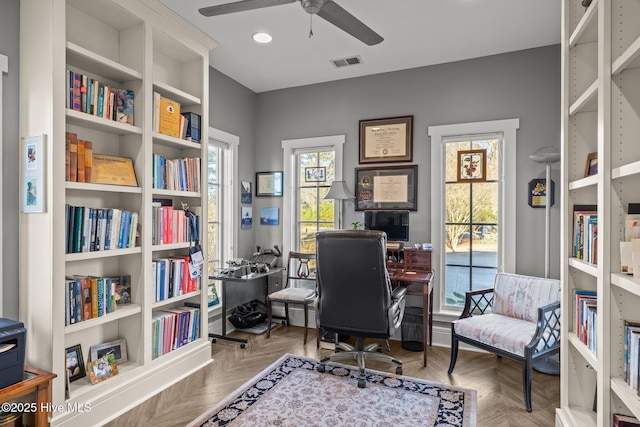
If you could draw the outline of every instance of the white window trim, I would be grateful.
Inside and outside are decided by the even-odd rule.
[[[8,57],[4,55],[0,54],[0,166],[2,163],[3,155],[2,157],[3,139],[3,125],[2,123],[3,111],[2,107],[3,103],[3,75],[8,72]],[[3,308],[4,300],[3,296],[4,292],[3,287],[3,274],[4,276],[3,267],[3,249],[0,243],[0,319],[3,315]],[[2,233],[3,229],[3,201],[2,203],[3,197],[2,192],[3,184],[2,175],[0,172],[0,236]]]
[[[221,224],[225,225],[221,227],[222,235],[222,249],[220,255],[221,260],[236,258],[238,250],[237,245],[239,234],[237,220],[239,217],[239,191],[236,184],[238,181],[238,161],[239,137],[215,128],[209,127],[209,140],[222,142],[228,145],[228,149],[223,157],[222,172],[222,180],[221,187],[223,191]]]
[[[444,221],[444,192],[445,180],[443,174],[445,159],[445,139],[453,137],[470,136],[481,134],[502,133],[504,140],[502,146],[502,151],[500,169],[499,199],[500,237],[500,250],[498,256],[498,270],[502,272],[515,272],[516,264],[516,197],[505,197],[516,194],[516,176],[517,130],[520,124],[519,119],[506,119],[502,120],[445,125],[428,127],[428,134],[431,138],[431,238],[434,249],[432,262],[435,267],[434,285],[437,290],[434,294],[434,312],[442,315],[441,320],[451,320],[452,316],[458,317],[459,313],[454,313],[442,310],[445,290],[442,275],[436,274],[444,269],[444,258],[441,253],[444,243],[444,229],[442,225]]]
[[[286,140],[282,140],[283,156],[284,193],[283,196],[283,253],[287,253],[291,250],[295,250],[296,246],[294,228],[293,222],[296,217],[296,205],[294,204],[296,191],[296,180],[293,172],[295,169],[295,158],[294,154],[296,150],[303,149],[319,148],[323,150],[330,149],[335,150],[335,180],[342,180],[343,160],[343,147],[346,140],[345,135],[328,136]],[[336,213],[336,217],[335,225],[339,222],[338,214]],[[336,212],[340,210],[336,207]]]

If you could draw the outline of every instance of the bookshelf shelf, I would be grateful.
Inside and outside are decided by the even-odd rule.
[[[629,177],[640,174],[640,160],[635,162],[631,163],[612,169],[612,174],[611,178],[614,179]]]
[[[569,110],[569,115],[573,116],[579,113],[590,112],[597,111],[597,102],[598,82],[594,81],[578,98],[571,106]]]
[[[101,325],[131,316],[141,313],[142,309],[141,304],[130,304],[118,306],[114,312],[106,314],[103,316],[76,323],[65,327],[65,334],[70,334],[96,327]]]
[[[182,295],[170,298],[165,300],[154,302],[152,305],[152,309],[158,309],[166,307],[178,302],[186,300],[196,296],[200,295],[200,290],[192,292]]]
[[[21,214],[20,290],[21,316],[30,332],[27,338],[27,361],[55,373],[49,402],[58,407],[68,408],[67,403],[90,404],[91,412],[70,411],[54,412],[50,421],[51,426],[103,425],[158,392],[212,362],[207,335],[207,316],[201,314],[196,329],[201,333],[168,357],[152,359],[153,323],[154,310],[179,308],[188,302],[206,307],[207,294],[198,290],[154,306],[152,271],[154,251],[160,251],[168,257],[184,257],[188,255],[189,242],[158,248],[152,245],[153,197],[167,197],[175,204],[186,202],[203,217],[207,218],[208,192],[153,190],[153,153],[170,158],[199,158],[202,166],[198,179],[207,183],[207,145],[153,135],[153,90],[167,94],[201,117],[201,139],[208,142],[209,94],[209,53],[217,44],[155,0],[63,0],[52,2],[29,1],[21,2],[21,26],[40,30],[21,33],[21,60],[38,66],[20,67],[20,80],[38,101],[21,103],[21,115],[32,118],[21,123],[21,134],[46,134],[50,140],[46,161],[48,177],[43,196],[48,202],[46,212],[38,216]],[[138,214],[136,247],[66,254],[68,206],[126,211]],[[114,312],[66,326],[67,280],[68,276],[129,277],[131,303],[118,306]],[[91,147],[93,153],[132,159],[138,186],[122,186],[68,181],[66,166],[72,164],[65,147],[67,133],[92,144],[78,144],[77,161],[81,155],[80,147]],[[70,395],[65,394],[65,349],[79,344],[86,362],[91,346],[125,338],[129,362],[118,365],[119,375],[93,386],[85,377],[70,384]],[[96,80],[114,89],[133,91],[133,125],[107,119],[76,110],[66,107],[69,95],[69,70],[83,75],[81,94],[94,89]],[[74,232],[95,218],[90,216],[74,226]],[[207,226],[199,230],[202,241],[207,241]],[[127,91],[119,99],[132,100]],[[207,246],[203,245],[203,256],[207,260]],[[195,287],[203,289],[204,278]],[[89,230],[97,235],[97,224]]]
[[[596,277],[598,273],[597,265],[592,264],[577,258],[569,258],[568,265],[587,274],[591,276]]]
[[[67,181],[65,184],[67,190],[74,190],[85,191],[98,192],[121,193],[142,194],[142,187],[125,186],[113,185],[101,184],[85,183],[71,182]]]
[[[158,245],[153,245],[152,247],[152,251],[155,252],[164,251],[168,251],[178,249],[184,249],[190,247],[192,243],[190,242],[179,242],[181,243],[177,243]]]
[[[611,284],[620,288],[634,295],[640,296],[640,279],[635,279],[631,276],[619,273],[611,273]]]
[[[110,59],[102,56],[71,42],[67,42],[66,46],[67,62],[70,67],[77,67],[81,70],[102,76],[114,82],[125,82],[142,79],[142,73]]]
[[[142,128],[123,123],[94,116],[90,114],[68,109],[66,111],[67,123],[78,126],[99,131],[121,135],[136,134],[142,134]]]
[[[588,8],[577,25],[575,29],[569,38],[568,45],[569,47],[573,47],[579,44],[586,43],[596,42],[598,38],[597,18],[598,4],[599,0],[594,0]]]
[[[593,369],[597,371],[598,369],[598,365],[596,355],[583,343],[580,340],[574,333],[570,333],[568,341],[578,352]]]
[[[568,185],[569,190],[576,190],[591,187],[596,187],[598,179],[597,175],[593,175],[586,177],[570,182]]]
[[[560,419],[561,425],[565,426],[586,427],[596,426],[596,414],[592,410],[574,406],[567,406],[569,407],[564,407],[558,410],[558,416]]]
[[[640,419],[640,397],[626,382],[623,378],[617,377],[613,377],[611,380],[611,390],[625,405],[632,413],[636,418]]]
[[[640,37],[638,37],[624,53],[617,59],[613,62],[612,67],[612,74],[615,75],[619,74],[626,70],[637,68],[640,68]]]

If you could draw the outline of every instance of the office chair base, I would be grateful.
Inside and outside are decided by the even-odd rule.
[[[377,352],[380,348],[380,344],[371,344],[364,347],[363,338],[357,338],[355,347],[342,342],[337,343],[336,348],[336,352],[321,359],[317,367],[318,372],[325,372],[326,368],[325,366],[327,362],[335,362],[341,360],[357,360],[359,371],[358,388],[365,388],[366,384],[365,377],[365,360],[373,360],[391,363],[396,365],[396,375],[402,375],[402,361],[399,360],[389,355]],[[344,350],[339,352],[337,350]]]

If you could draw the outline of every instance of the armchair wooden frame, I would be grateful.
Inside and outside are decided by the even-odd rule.
[[[523,364],[522,372],[524,399],[527,412],[532,412],[531,393],[533,364],[538,359],[558,353],[560,349],[560,301],[537,308],[537,325],[534,335],[524,349],[524,357],[486,344],[456,333],[454,323],[451,324],[451,335],[452,339],[450,364],[448,374],[452,373],[456,364],[459,342],[461,341],[495,354],[500,358],[505,357],[514,360]],[[466,292],[465,306],[459,319],[482,315],[491,311],[493,300],[493,288]]]

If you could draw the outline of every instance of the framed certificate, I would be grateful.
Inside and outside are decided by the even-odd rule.
[[[417,164],[408,166],[401,166],[356,168],[356,211],[371,210],[384,210],[399,209],[417,211]]]
[[[405,116],[399,117],[363,120],[359,120],[359,163],[412,162],[412,138],[413,130],[412,128],[413,116]]]
[[[283,172],[280,171],[276,172],[256,172],[256,197],[271,196],[282,197],[283,193]]]

